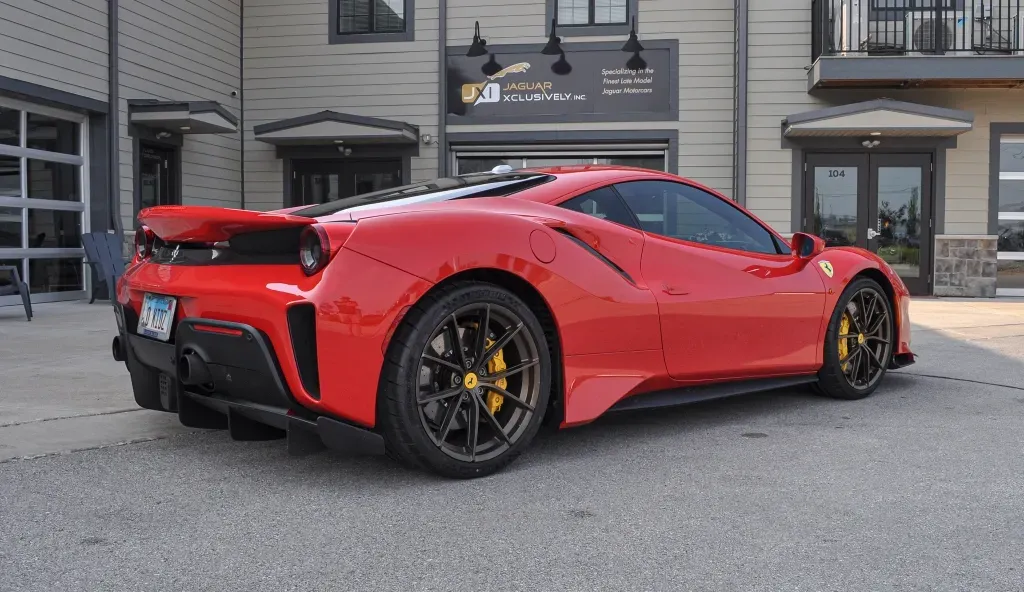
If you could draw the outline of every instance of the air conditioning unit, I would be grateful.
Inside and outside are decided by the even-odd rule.
[[[949,10],[944,12],[937,18],[934,13],[907,11],[904,30],[906,37],[906,45],[907,55],[934,55],[938,53],[948,53],[958,51],[971,51],[974,46],[974,18],[970,12]]]

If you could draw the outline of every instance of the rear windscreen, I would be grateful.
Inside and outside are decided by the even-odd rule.
[[[520,172],[499,174],[491,173],[482,173],[440,178],[427,182],[423,182],[340,199],[289,212],[292,215],[315,218],[331,215],[343,211],[354,211],[385,207],[469,198],[506,196],[554,180],[553,176],[544,174]]]

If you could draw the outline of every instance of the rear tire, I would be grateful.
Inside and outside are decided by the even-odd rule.
[[[819,372],[818,389],[823,396],[849,400],[862,399],[872,394],[884,378],[892,357],[895,340],[892,305],[879,283],[869,278],[861,278],[850,284],[840,297],[827,328],[824,347],[824,364]]]
[[[457,282],[427,295],[409,311],[396,331],[386,354],[378,398],[378,415],[388,454],[407,466],[428,470],[449,478],[475,478],[492,474],[506,467],[529,446],[541,426],[551,392],[551,359],[543,329],[535,314],[519,297],[502,287],[480,282]],[[463,351],[458,353],[453,335],[457,335]],[[482,324],[489,330],[481,336],[479,328]]]

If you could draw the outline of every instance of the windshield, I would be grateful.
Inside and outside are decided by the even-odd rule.
[[[437,179],[340,199],[289,212],[293,215],[314,218],[331,215],[343,211],[359,211],[377,208],[477,197],[506,196],[547,182],[555,178],[550,175],[531,173],[476,173]]]

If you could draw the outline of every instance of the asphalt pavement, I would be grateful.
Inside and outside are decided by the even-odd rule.
[[[298,459],[287,455],[282,442],[232,442],[225,433],[186,430],[166,414],[134,409],[124,366],[110,360],[109,343],[115,325],[108,305],[39,305],[32,324],[0,307],[0,591],[13,590],[408,590],[787,590],[1023,590],[1024,576],[1024,302],[922,299],[912,304],[918,365],[890,374],[873,398],[843,403],[792,390],[609,417],[588,426],[546,435],[505,472],[479,481],[450,481],[402,469],[383,458],[352,458],[331,452]]]

